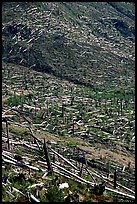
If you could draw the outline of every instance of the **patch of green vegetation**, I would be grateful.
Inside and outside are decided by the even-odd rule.
[[[67,146],[72,147],[72,146],[76,146],[78,143],[75,141],[73,141],[71,140],[67,142]]]
[[[7,188],[6,187],[2,185],[2,198],[5,199],[6,197],[6,192]]]
[[[78,15],[76,11],[74,10],[74,6],[72,9],[72,5],[71,7],[67,2],[62,2],[58,4],[60,8],[63,8],[61,9],[65,10],[65,15],[67,15],[67,18],[71,21],[75,23],[77,22],[76,19]]]
[[[26,96],[25,95],[21,95],[19,96],[15,94],[16,95],[14,95],[7,99],[7,101],[5,103],[9,106],[16,106],[24,104],[24,102],[26,98]]]
[[[56,186],[52,186],[52,184],[48,189],[48,190],[45,194],[46,196],[46,200],[45,198],[41,200],[43,201],[41,202],[63,202],[64,200],[64,198],[62,190],[58,190],[60,189]]]
[[[9,126],[9,131],[12,133],[21,137],[25,137],[24,138],[28,136],[30,134],[29,130],[26,129],[26,128],[18,126],[15,126],[11,124]]]

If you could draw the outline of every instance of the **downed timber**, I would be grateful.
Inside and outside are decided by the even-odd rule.
[[[3,161],[9,163],[16,165],[16,163],[10,160],[2,158]],[[20,166],[20,165],[19,164],[19,166]]]
[[[10,143],[18,145],[23,145],[22,141],[16,141],[10,138]],[[7,142],[7,138],[4,138],[2,137],[3,142]]]
[[[129,198],[133,200],[135,200],[135,196],[127,194],[124,193],[110,188],[106,187],[105,186],[105,190],[110,191],[123,196]]]
[[[44,183],[42,182],[40,183],[34,184],[30,186],[27,187],[28,189],[38,187],[43,187],[44,185]]]
[[[40,169],[37,167],[25,164],[25,166],[23,166],[33,170],[39,171]]]
[[[12,191],[15,191],[19,193],[25,197],[26,197],[25,194],[24,194],[19,190],[16,188],[12,186],[10,186]],[[8,180],[6,184],[4,183],[3,183],[6,187],[7,184],[12,185],[12,183]]]
[[[96,174],[98,173],[91,171],[93,172],[89,172],[99,178],[103,178],[102,175]]]
[[[42,177],[43,180],[49,173],[47,170]]]
[[[2,118],[7,117],[9,115],[4,115],[12,109],[11,107],[10,109],[9,109],[2,113]]]
[[[94,170],[94,173],[92,169],[92,172],[89,173],[91,173],[99,178],[103,179],[105,182],[109,182],[109,184],[113,185],[111,184],[115,182],[114,181],[109,179],[109,178],[100,174],[99,176],[97,172],[97,171]],[[117,186],[118,186],[126,190],[131,192],[131,193],[135,194],[136,193],[132,190],[124,186],[117,182]],[[86,169],[87,171],[87,168]]]
[[[98,161],[94,159],[93,159],[88,160],[87,158],[87,161],[88,165],[89,165],[94,168],[96,168],[102,171],[102,170],[106,172],[108,171],[106,164],[102,162]],[[121,167],[113,166],[115,165],[109,165],[113,168],[116,168],[121,171]]]
[[[10,124],[14,124],[14,125],[26,128],[28,128],[28,126],[26,125],[24,125],[20,123],[13,121],[12,121],[8,119],[8,123]]]
[[[113,186],[114,181],[109,179],[109,178],[106,177],[102,175],[97,174],[96,172],[92,172],[87,169],[89,168],[86,168],[86,170],[90,175],[93,179],[95,182],[95,178],[92,176],[95,175],[96,177],[100,178],[106,182],[110,185]],[[132,190],[126,187],[121,185],[122,184],[117,183],[117,187],[118,186],[128,191],[130,191],[130,192],[135,194],[136,193]],[[93,174],[93,175],[92,175],[92,174]]]
[[[38,148],[36,147],[32,147],[32,146],[25,143],[22,144],[25,145],[25,146],[34,150],[38,150]]]
[[[57,155],[63,160],[66,162],[78,171],[78,168],[65,158],[60,154],[54,150],[50,148],[51,151]]]
[[[53,168],[54,172],[62,176],[67,178],[72,179],[72,177],[64,173],[65,172],[62,173]],[[83,183],[84,185],[85,182],[78,179],[76,179],[74,180],[80,183]]]
[[[36,162],[38,163],[46,168],[48,168],[46,162],[47,161],[43,161],[39,160]]]
[[[117,194],[115,195],[114,196],[114,197],[119,198],[123,200],[127,200],[125,201],[129,200],[131,203],[131,198],[126,197],[122,195]]]
[[[3,150],[2,152],[9,155],[13,155],[12,154],[10,151],[6,150],[7,151]]]
[[[15,116],[13,115],[2,115],[2,120],[5,118],[11,118]]]
[[[40,150],[41,150],[40,146],[37,140],[35,138],[35,141],[39,149]]]
[[[8,159],[2,158],[3,161],[9,163],[13,164],[17,166],[24,167],[26,167],[30,169],[39,171],[39,168],[25,164],[17,161],[13,161]]]
[[[53,166],[57,167],[65,172],[78,179],[81,180],[81,181],[91,185],[92,186],[96,185],[95,184],[95,183],[88,181],[75,174],[71,172],[56,164],[52,162],[51,162]]]
[[[35,196],[30,193],[29,192],[29,196],[33,201],[37,202],[40,202]]]
[[[71,177],[67,175],[65,175],[65,174],[58,171],[54,169],[52,170],[56,173],[57,173],[62,176],[70,179]]]
[[[6,117],[7,116],[9,115],[4,115],[7,113],[11,111],[12,111],[13,107],[7,110],[4,110],[6,111],[2,113],[2,118]]]
[[[91,173],[88,169],[86,165],[86,168],[85,168],[88,173],[92,178],[95,182],[95,179]]]
[[[74,180],[73,176],[72,178],[72,174],[71,176],[69,172],[64,172],[63,170],[63,173],[61,168],[59,171],[58,167],[54,167],[53,165],[53,170],[55,173],[59,173],[58,174],[70,179],[72,179],[73,178]],[[85,182],[80,180],[76,178],[75,178],[75,182],[76,181],[80,183],[85,183]]]
[[[2,156],[3,156],[13,161],[13,162],[17,162],[18,161],[13,158],[3,153],[2,152]]]
[[[94,187],[95,183],[91,182],[86,180],[71,172],[63,168],[58,165],[53,163],[52,165],[59,168],[60,169],[61,169],[69,174],[74,177],[85,183],[89,184]],[[124,193],[116,190],[110,189],[112,188],[105,187],[105,190],[110,191],[115,193],[129,198],[133,200],[135,199],[135,196],[134,196],[127,194]]]
[[[94,175],[99,178],[100,178],[106,182],[107,182],[111,185],[113,185],[111,184],[115,182],[114,181],[109,179],[109,178],[106,177],[102,175],[98,175],[97,173],[93,172],[89,172],[89,173]],[[132,190],[122,185],[117,182],[117,186],[118,186],[126,190],[131,192],[131,193],[135,194],[136,193]],[[85,169],[89,171],[87,168]]]
[[[30,125],[32,121],[31,122],[30,118],[26,117],[22,112],[15,107],[11,108],[11,111],[19,113],[21,117],[22,116]]]
[[[43,142],[35,136],[31,127],[28,127],[28,128],[30,131],[33,138],[42,144],[43,144]]]
[[[21,191],[14,187],[12,187],[13,191],[15,191],[19,193],[25,197],[26,197],[25,194],[24,195]]]
[[[35,109],[35,107],[34,106],[30,106],[26,104],[24,104],[24,108],[33,109]],[[40,109],[38,108],[36,109],[38,110]]]
[[[11,193],[11,192],[7,190],[6,192],[8,195],[9,196],[13,198],[14,199],[17,197]]]
[[[124,186],[117,182],[117,186],[118,186],[134,194],[135,194],[135,191],[132,190]]]

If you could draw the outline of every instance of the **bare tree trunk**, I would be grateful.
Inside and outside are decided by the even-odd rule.
[[[120,104],[120,108],[121,114],[122,115],[123,106],[123,102],[121,98]]]
[[[73,119],[72,129],[72,133],[74,136],[74,123],[75,121]]]
[[[47,116],[49,116],[49,102],[47,100]]]
[[[114,177],[114,189],[116,189],[116,183],[117,175],[116,170],[115,168]]]
[[[61,114],[63,122],[64,124],[64,104],[62,102],[62,114]]]
[[[46,143],[45,138],[44,139],[44,147],[43,145],[44,150],[47,163],[49,173],[52,174],[53,172],[53,170],[51,164],[49,155]]]
[[[7,137],[8,149],[10,150],[9,138],[9,134],[8,123],[7,119],[5,119],[6,125]]]

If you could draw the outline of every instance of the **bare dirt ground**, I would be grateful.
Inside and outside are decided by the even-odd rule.
[[[64,138],[57,137],[54,135],[47,133],[49,134],[42,134],[38,136],[41,138],[45,138],[47,142],[49,139],[49,141],[53,140],[52,141],[62,144],[61,143],[65,141],[66,142],[70,141],[77,142],[78,145],[77,145],[80,149],[85,151],[87,152],[86,157],[89,158],[104,158],[108,160],[110,160],[116,162],[121,165],[126,166],[128,166],[129,162],[131,163],[130,165],[134,170],[135,166],[135,155],[130,154],[129,152],[125,150],[123,146],[119,144],[116,145],[116,148],[112,147],[112,150],[110,147],[108,148],[103,145],[99,144],[101,143],[96,143],[94,147],[94,145],[92,146],[89,145],[88,142],[84,141],[80,138],[70,137],[62,137]]]
[[[101,148],[97,149],[96,147],[91,147],[79,145],[80,150],[81,149],[89,152],[89,154],[85,155],[89,158],[107,158],[109,160],[114,161],[118,163],[123,165],[128,166],[128,163],[131,162],[131,168],[135,168],[135,158],[131,156],[127,155],[121,150],[122,151],[118,150],[117,151],[116,153],[115,150]]]

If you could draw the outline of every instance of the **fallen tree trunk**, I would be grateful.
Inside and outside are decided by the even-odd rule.
[[[14,161],[8,159],[2,158],[3,161],[9,163],[13,164],[14,165],[22,167],[26,167],[30,169],[39,171],[39,168],[25,164],[20,162]]]
[[[105,190],[116,193],[117,194],[118,194],[131,199],[131,200],[135,200],[135,196],[124,193],[110,188],[106,187],[105,186]]]
[[[60,158],[66,162],[70,165],[77,170],[78,170],[76,166],[74,165],[60,154],[54,150],[50,148],[50,150],[60,157]]]
[[[28,127],[28,128],[30,131],[33,138],[42,144],[43,144],[43,142],[35,136],[33,132],[31,127]]]
[[[74,177],[84,182],[93,186],[95,185],[95,183],[88,181],[73,173],[67,170],[62,167],[61,167],[58,165],[52,162],[52,165],[59,168],[60,169]]]
[[[40,200],[38,200],[35,196],[30,193],[29,192],[29,196],[33,201],[38,202],[40,202]]]

